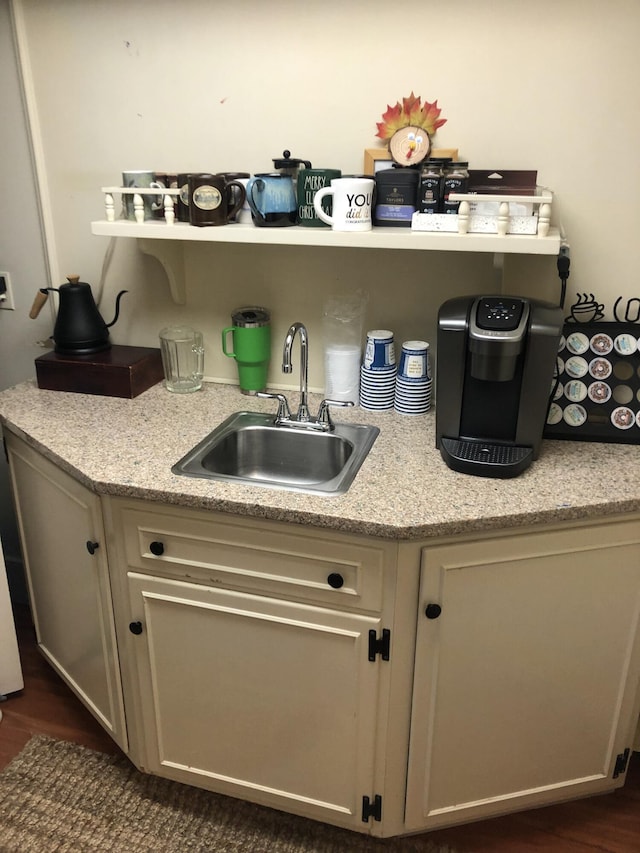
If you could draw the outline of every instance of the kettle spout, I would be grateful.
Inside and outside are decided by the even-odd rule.
[[[118,293],[116,299],[115,314],[114,318],[111,323],[105,324],[107,328],[109,328],[114,325],[117,321],[119,316],[119,310],[121,297],[129,291],[123,290]]]

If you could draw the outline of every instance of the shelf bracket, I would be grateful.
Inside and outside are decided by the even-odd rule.
[[[163,268],[167,277],[170,291],[174,303],[183,306],[186,302],[186,283],[183,246],[180,241],[138,238],[138,247],[144,254],[151,255],[159,261]]]

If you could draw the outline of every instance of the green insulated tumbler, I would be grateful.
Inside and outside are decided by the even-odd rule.
[[[232,314],[232,326],[222,330],[222,348],[225,355],[236,359],[238,368],[240,391],[245,394],[254,394],[258,391],[264,391],[266,387],[271,347],[271,332],[269,311],[261,307],[250,306],[237,309]],[[228,346],[228,334],[232,332],[232,347]]]

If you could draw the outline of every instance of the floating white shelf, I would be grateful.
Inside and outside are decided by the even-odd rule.
[[[404,250],[491,253],[498,257],[507,254],[558,255],[562,238],[557,228],[551,227],[546,236],[513,234],[504,236],[482,233],[466,233],[422,232],[404,228],[376,227],[366,232],[339,232],[329,229],[298,226],[266,228],[242,223],[233,223],[220,227],[198,227],[179,222],[148,221],[140,223],[129,220],[101,221],[91,222],[92,234],[102,236],[137,238],[140,250],[157,258],[166,270],[173,300],[180,305],[185,303],[185,292],[183,246],[187,242],[210,243],[242,243],[246,244],[384,250]]]
[[[494,234],[472,233],[464,234],[437,232],[421,232],[406,228],[377,227],[365,232],[339,232],[328,229],[297,226],[266,228],[242,223],[232,223],[219,227],[198,227],[179,222],[169,225],[161,221],[148,221],[139,224],[131,220],[103,221],[92,222],[92,233],[98,235],[163,240],[198,242],[250,243],[264,245],[280,245],[413,250],[486,252],[555,255],[560,249],[560,235],[556,228],[551,227],[547,236],[513,234],[504,236]]]

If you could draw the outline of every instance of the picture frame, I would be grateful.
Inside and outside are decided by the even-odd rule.
[[[390,152],[385,148],[372,148],[364,150],[364,174],[370,175],[374,175],[379,171],[390,168],[393,162]],[[430,157],[449,157],[455,161],[459,158],[458,149],[448,148],[433,148],[430,153]]]

